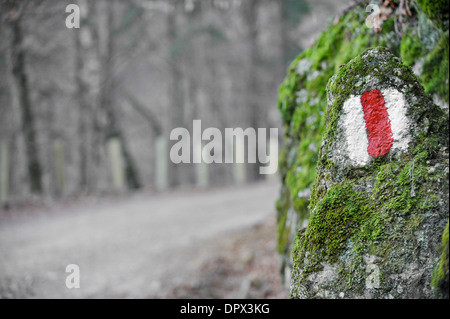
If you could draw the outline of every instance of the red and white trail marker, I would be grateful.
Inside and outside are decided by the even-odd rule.
[[[394,149],[403,151],[407,149],[411,137],[409,133],[410,122],[406,115],[407,111],[407,107],[405,99],[402,93],[394,89],[384,89],[367,91],[361,96],[356,96],[352,95],[343,105],[343,114],[340,120],[343,128],[346,141],[347,153],[351,160],[357,165],[364,165],[368,163],[371,157],[377,157],[385,155]]]

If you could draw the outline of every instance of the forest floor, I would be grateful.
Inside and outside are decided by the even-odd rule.
[[[143,193],[135,195],[68,203],[56,203],[48,207],[23,208],[0,213],[0,298],[286,298],[286,293],[281,286],[278,268],[279,259],[276,250],[276,229],[274,204],[279,190],[279,183],[264,182],[250,185],[202,191],[196,190],[182,190],[168,193],[154,194]],[[80,270],[80,289],[68,289],[65,283],[69,274],[65,271],[68,264],[77,264]]]
[[[276,232],[275,220],[271,218],[254,226],[236,233],[231,233],[226,237],[217,237],[210,245],[208,251],[204,250],[197,269],[188,280],[169,286],[161,293],[150,297],[155,298],[208,298],[253,299],[287,299],[287,291],[283,288],[279,271],[279,258],[276,248],[276,243],[273,237]]]

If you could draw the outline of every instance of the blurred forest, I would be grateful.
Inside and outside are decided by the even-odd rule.
[[[40,199],[51,199],[88,194],[101,194],[127,191],[142,188],[168,189],[178,187],[207,187],[254,181],[262,177],[250,166],[244,171],[231,164],[191,164],[173,165],[168,158],[170,131],[176,127],[184,127],[191,131],[193,119],[201,119],[203,128],[216,127],[222,130],[226,127],[281,127],[276,101],[278,89],[289,63],[326,25],[326,21],[344,1],[270,0],[72,0],[0,0],[0,169],[0,206]],[[65,24],[68,13],[64,10],[69,3],[78,4],[82,12],[80,29],[68,29]]]

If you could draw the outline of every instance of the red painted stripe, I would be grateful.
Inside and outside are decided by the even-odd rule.
[[[390,122],[384,98],[382,94],[379,90],[372,90],[364,93],[361,98],[361,102],[363,107],[365,124],[368,136],[369,144],[367,151],[369,155],[373,157],[383,156],[389,152],[393,144],[393,136]]]

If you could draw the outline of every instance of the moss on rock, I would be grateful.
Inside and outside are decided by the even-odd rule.
[[[449,74],[449,38],[448,33],[443,35],[437,46],[426,56],[424,65],[423,66],[423,74],[422,76],[424,85],[426,92],[433,95],[435,94],[440,97],[448,104],[449,102],[449,80],[448,82]]]
[[[309,224],[306,231],[298,234],[293,252],[294,265],[291,286],[291,298],[415,298],[432,297],[431,282],[431,271],[439,256],[437,248],[448,217],[448,117],[427,95],[412,70],[386,49],[380,48],[370,49],[350,61],[331,78],[328,84],[328,107],[326,113],[326,127],[318,163],[316,179],[312,189]],[[345,147],[345,141],[340,122],[343,112],[343,104],[352,95],[361,95],[368,90],[390,88],[401,92],[408,106],[411,141],[406,150],[371,159],[369,163],[362,165],[353,164],[345,152],[341,152]]]
[[[442,237],[442,244],[441,248],[442,252],[441,256],[437,265],[433,272],[432,285],[436,291],[436,297],[449,298],[449,225],[448,221],[446,227],[444,230]]]
[[[378,34],[364,25],[368,14],[364,11],[367,4],[362,3],[327,27],[311,47],[301,53],[289,67],[287,77],[280,87],[278,105],[283,120],[284,136],[279,166],[283,184],[277,204],[278,228],[278,249],[282,257],[281,272],[290,268],[292,263],[291,252],[294,245],[295,230],[304,228],[308,223],[310,214],[309,205],[315,198],[310,198],[312,187],[317,176],[318,155],[324,135],[327,131],[325,115],[327,104],[326,84],[335,72],[348,72],[342,76],[351,75],[344,65],[368,48],[382,46],[387,48],[402,59],[407,66],[401,66],[403,71],[411,67],[418,76],[418,80],[425,88],[426,92],[432,95],[437,103],[444,107],[448,107],[448,33],[437,30],[425,16],[420,7],[416,5],[412,17],[402,17],[402,35],[395,31],[400,25],[393,15],[382,26],[382,31]],[[406,72],[413,78],[412,72]],[[317,191],[311,195],[317,196]]]
[[[449,24],[448,25],[450,7],[449,0],[417,0],[422,9],[428,18],[436,24],[440,29],[448,30]]]

